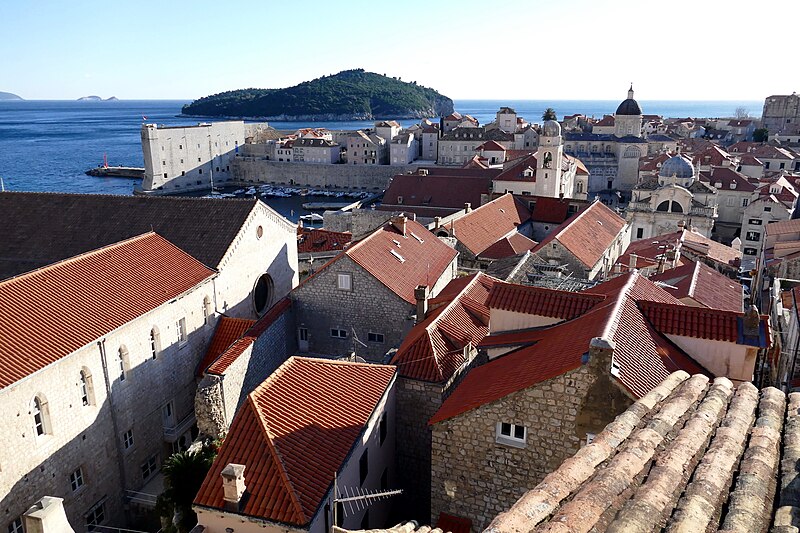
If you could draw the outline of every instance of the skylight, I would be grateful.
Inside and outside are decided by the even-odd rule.
[[[424,243],[424,240],[412,232],[410,232],[411,236],[415,239],[421,243]]]
[[[398,252],[393,249],[389,251],[392,255],[402,263],[406,262],[405,261],[404,257],[398,253]]]
[[[398,247],[402,246],[401,245],[399,241],[395,239],[393,239],[392,242]]]

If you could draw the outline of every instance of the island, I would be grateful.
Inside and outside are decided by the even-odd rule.
[[[86,96],[78,98],[78,101],[93,101],[97,102],[104,101],[118,101],[118,97],[112,96],[106,99],[103,99],[102,97],[95,95],[88,95],[90,96]]]
[[[15,94],[7,92],[4,92],[0,91],[0,100],[22,100],[24,99]]]
[[[229,91],[201,98],[182,107],[182,114],[188,116],[264,119],[278,121],[331,121],[420,118],[448,115],[454,111],[452,100],[433,89],[421,86],[414,81],[406,83],[400,79],[357,69],[353,69],[326,76],[291,87],[280,89],[244,89]]]

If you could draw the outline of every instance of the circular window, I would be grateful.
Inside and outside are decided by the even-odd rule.
[[[253,300],[255,311],[260,315],[269,308],[273,297],[274,289],[274,285],[271,276],[267,274],[263,274],[258,280],[255,285],[253,293]]]
[[[260,239],[263,235],[263,227],[259,225],[256,230],[257,238]]]

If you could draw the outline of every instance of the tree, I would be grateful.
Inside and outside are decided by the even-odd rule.
[[[754,142],[766,142],[768,139],[768,130],[765,128],[758,128],[754,130],[753,137]]]
[[[746,108],[742,106],[740,106],[735,109],[735,118],[740,120],[749,118],[749,114]]]
[[[177,452],[165,460],[162,466],[166,489],[158,499],[157,506],[160,516],[166,519],[170,524],[163,531],[176,531],[180,533],[185,533],[192,529],[197,523],[196,514],[191,510],[191,505],[201,486],[204,479],[212,464],[217,452],[217,443],[205,443],[200,450]]]
[[[556,113],[554,109],[548,107],[544,112],[542,116],[542,120],[544,121],[551,120],[557,120],[557,116]]]

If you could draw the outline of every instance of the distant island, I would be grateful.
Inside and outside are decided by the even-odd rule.
[[[15,94],[7,92],[4,92],[0,91],[0,100],[22,100],[24,99]]]
[[[86,96],[78,98],[78,101],[119,101],[117,100],[119,99],[114,96],[104,99],[102,97],[95,95],[88,95],[90,96]]]
[[[326,121],[419,118],[450,115],[454,110],[452,100],[432,89],[410,82],[358,69],[354,69],[323,77],[288,88],[278,89],[245,89],[229,91],[201,98],[183,106],[181,114],[190,116],[252,118],[293,121],[297,120]]]

